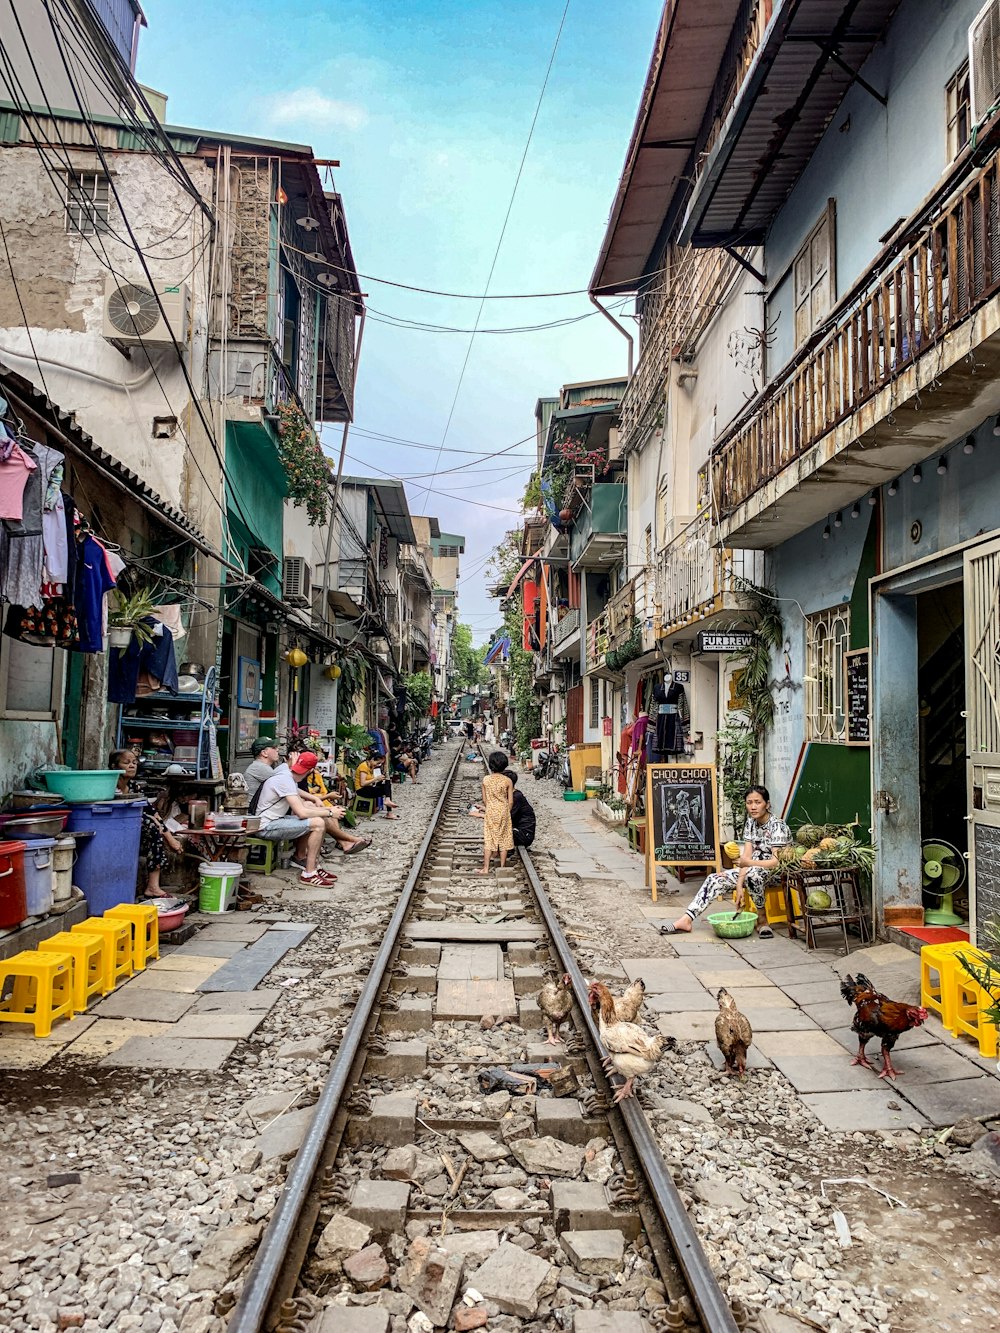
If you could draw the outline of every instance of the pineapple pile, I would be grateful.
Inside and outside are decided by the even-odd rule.
[[[871,871],[875,849],[870,845],[859,841],[854,834],[855,825],[825,824],[803,824],[794,833],[793,842],[777,851],[778,867],[774,873],[776,878],[782,871],[832,868],[856,868],[867,874]]]

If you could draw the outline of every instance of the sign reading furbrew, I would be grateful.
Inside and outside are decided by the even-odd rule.
[[[700,631],[697,640],[698,650],[703,653],[726,653],[735,652],[748,648],[753,644],[756,635],[751,631]]]
[[[655,866],[660,865],[702,866],[713,869],[719,869],[719,832],[716,799],[716,765],[653,764],[647,766],[646,817],[647,876],[656,900]]]

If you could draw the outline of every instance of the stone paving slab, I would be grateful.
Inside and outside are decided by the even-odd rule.
[[[295,948],[311,935],[316,928],[314,925],[304,925],[291,929],[273,928],[245,950],[229,959],[213,975],[202,981],[196,989],[200,991],[243,991],[254,990],[286,953]]]
[[[746,987],[766,986],[773,984],[765,975],[746,964],[738,964],[738,960],[721,966],[713,961],[695,958],[685,960],[691,972],[703,986],[716,991],[721,987],[741,986]]]
[[[935,1035],[924,1028],[907,1031],[899,1038],[894,1051],[901,1051],[911,1048],[927,1046],[938,1046],[942,1044]],[[853,1055],[858,1048],[858,1035],[848,1026],[843,1027],[827,1029],[830,1036]],[[877,1051],[880,1045],[874,1038],[869,1044],[869,1051]]]
[[[795,985],[812,985],[820,982],[839,985],[839,979],[832,969],[821,963],[807,964],[794,963],[787,966],[774,967],[758,963],[760,973],[776,984],[785,988]]]
[[[420,941],[504,943],[545,940],[548,936],[544,927],[505,923],[492,926],[469,922],[438,922],[426,920],[413,920],[403,927],[403,938]]]
[[[655,1020],[657,1029],[664,1035],[673,1037],[680,1041],[704,1041],[710,1039],[714,1040],[715,1032],[715,1017],[717,1005],[712,1012],[694,1012],[688,1011],[662,1016]]]
[[[748,1005],[760,1008],[771,1008],[787,1010],[795,1010],[795,1005],[782,990],[774,986],[763,986],[745,987],[741,985],[726,987],[740,1009]]]
[[[195,992],[184,992],[162,989],[142,988],[129,984],[110,994],[93,1007],[91,1012],[101,1018],[132,1019],[144,1020],[156,1023],[174,1023],[195,1004]]]
[[[755,1004],[741,1003],[739,1007],[749,1020],[755,1032],[782,1032],[816,1031],[818,1027],[804,1011],[791,1008],[757,1006]]]
[[[965,1078],[951,1082],[904,1086],[906,1078],[905,1072],[896,1085],[896,1090],[912,1104],[935,1126],[950,1125],[965,1117],[992,1118],[1000,1115],[1000,1080],[982,1075],[972,1079]]]
[[[754,1043],[764,1054],[773,1059],[782,1055],[795,1056],[820,1056],[832,1060],[842,1058],[844,1048],[829,1035],[816,1029],[806,1031],[796,1032],[754,1032]]]
[[[679,992],[672,994],[655,993],[646,995],[645,1008],[655,1014],[667,1014],[703,1012],[718,1013],[718,1004],[715,998],[703,990],[699,992]]]
[[[0,1032],[0,1069],[23,1069],[43,1067],[70,1045],[87,1033],[98,1020],[90,1014],[56,1022],[49,1037],[35,1039],[32,1026],[21,1024],[4,1024]]]
[[[439,980],[500,980],[503,976],[503,956],[497,944],[468,944],[464,945],[446,945],[442,949],[437,975]]]
[[[169,956],[174,957],[185,957],[193,956],[222,959],[230,957],[239,952],[246,947],[246,943],[242,941],[218,940],[204,940],[200,934],[195,938],[172,950]]]
[[[149,964],[146,970],[153,974],[169,971],[199,972],[206,976],[210,975],[223,965],[224,959],[196,954],[179,957],[172,952]]]
[[[203,984],[207,984],[208,978],[203,970],[187,970],[165,969],[157,973],[148,969],[144,972],[137,974],[127,983],[127,989],[138,991],[174,992],[194,994]]]
[[[232,991],[203,994],[197,997],[191,1014],[240,1014],[250,1012],[260,1012],[266,1015],[274,1006],[282,994],[279,990],[268,988],[262,988],[249,992]]]
[[[630,982],[641,976],[646,986],[647,992],[658,992],[671,993],[678,989],[699,990],[698,984],[689,968],[679,959],[669,959],[650,957],[643,958],[625,958],[620,960],[620,964],[625,971]]]
[[[665,898],[661,890],[658,901],[654,903],[650,901],[640,904],[638,909],[642,916],[658,925],[664,921],[672,921],[678,916],[678,903],[671,898]]]
[[[180,1019],[170,1030],[171,1035],[177,1037],[203,1039],[223,1039],[246,1040],[255,1032],[267,1015],[263,1010],[250,1013],[236,1014],[190,1012]]]
[[[236,1040],[199,1039],[158,1036],[134,1036],[100,1060],[101,1066],[171,1069],[181,1071],[218,1070],[239,1044]]]
[[[873,1090],[877,1085],[872,1082],[876,1075],[860,1066],[852,1066],[845,1052],[841,1051],[832,1056],[828,1053],[821,1055],[789,1055],[774,1052],[771,1057],[775,1066],[788,1080],[798,1093],[836,1093],[857,1090]]]
[[[926,1123],[925,1119],[891,1089],[887,1091],[879,1090],[802,1094],[801,1101],[829,1130],[846,1132],[904,1128],[911,1124]],[[900,1109],[891,1109],[889,1102],[898,1105]]]
[[[734,956],[726,943],[711,936],[691,933],[679,933],[665,938],[682,960],[691,956],[723,960],[728,960]],[[719,966],[726,966],[725,961],[720,961]]]
[[[728,941],[730,945],[743,959],[763,968],[770,966],[780,966],[783,961],[787,960],[789,965],[797,964],[801,965],[805,956],[804,947],[795,942],[777,935],[769,940],[761,940],[755,936]]]
[[[198,932],[199,941],[219,941],[254,942],[263,936],[271,926],[251,920],[234,919],[215,922],[206,926]]]
[[[838,1001],[833,1001],[812,1005],[802,1006],[802,1012],[806,1014],[819,1026],[827,1030],[842,1027],[846,1018],[849,1023],[852,1017],[852,1009],[842,998]]]
[[[472,1021],[489,1014],[498,1019],[504,1017],[518,1017],[518,1006],[511,980],[505,978],[498,980],[463,980],[439,980],[435,1002],[435,1018],[439,1020]]]
[[[808,983],[786,983],[779,977],[772,978],[794,1002],[804,1007],[825,1004],[843,1005],[846,1003],[841,995],[839,982],[821,980]]]
[[[149,1021],[99,1019],[68,1049],[67,1054],[82,1057],[101,1057],[119,1048],[135,1036],[148,1036],[152,1038],[164,1032],[163,1025]]]
[[[834,970],[841,976],[856,975],[859,971],[867,975],[879,991],[900,1002],[915,1004],[919,1003],[919,959],[917,955],[902,946],[894,944],[879,944],[873,946],[857,949],[848,956],[833,962]]]
[[[900,1041],[891,1052],[892,1063],[900,1070],[901,1079],[899,1086],[907,1090],[911,1087],[950,1082],[983,1077],[982,1071],[959,1054],[938,1043],[906,1049]],[[876,1039],[868,1045],[869,1058],[877,1067],[881,1068],[881,1051]]]

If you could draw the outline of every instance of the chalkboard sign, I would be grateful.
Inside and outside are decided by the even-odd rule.
[[[977,817],[973,822],[974,838],[975,922],[976,928],[975,942],[982,948],[987,942],[985,927],[991,922],[1000,923],[1000,828],[984,823]]]
[[[844,692],[846,715],[846,745],[865,746],[870,745],[870,650],[866,648],[845,653],[844,666],[845,679]]]
[[[655,869],[657,865],[702,866],[717,870],[719,866],[719,832],[716,796],[717,790],[715,765],[653,764],[647,766],[646,797],[646,817],[647,877],[656,900]]]

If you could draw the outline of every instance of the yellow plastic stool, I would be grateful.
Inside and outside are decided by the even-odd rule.
[[[0,999],[0,1021],[31,1024],[37,1039],[50,1036],[54,1019],[73,1016],[73,957],[66,953],[24,951],[0,963],[0,995],[9,978],[13,978],[13,992],[7,999]]]
[[[977,1040],[980,1056],[996,1059],[998,1046],[998,1030],[996,1024],[989,1019],[986,1012],[996,1004],[994,998],[965,971],[956,956],[954,971],[955,1006],[953,1031],[956,1035],[963,1033]]]
[[[777,923],[787,923],[788,918],[786,900],[784,888],[781,883],[766,885],[764,892],[764,902],[766,919],[769,926]]]
[[[131,923],[132,932],[133,965],[135,970],[144,970],[149,960],[159,959],[159,929],[158,925],[159,913],[155,904],[145,903],[119,904],[106,911],[103,917],[125,919]]]
[[[72,933],[98,935],[107,941],[105,957],[105,993],[114,989],[119,980],[127,979],[133,974],[132,949],[132,927],[128,920],[103,917],[91,917],[71,928]]]
[[[939,1014],[943,1025],[954,1034],[954,1012],[957,996],[954,981],[954,970],[956,965],[960,967],[956,955],[962,951],[973,956],[978,952],[966,941],[922,946],[920,951],[921,969],[921,1005]]]
[[[41,942],[38,946],[39,951],[71,955],[73,962],[73,1007],[75,1012],[85,1012],[91,996],[107,994],[106,978],[107,972],[105,959],[109,948],[108,942],[99,935],[76,933],[63,931]]]

